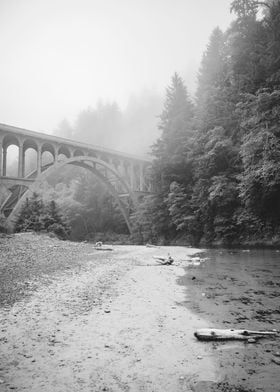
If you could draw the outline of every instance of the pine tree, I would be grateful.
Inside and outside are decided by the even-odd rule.
[[[40,231],[44,229],[43,219],[44,213],[44,206],[42,201],[40,198],[38,193],[34,192],[30,199],[27,198],[19,214],[15,227],[16,231],[26,231],[31,230],[36,231]]]
[[[211,34],[207,48],[203,55],[200,68],[198,75],[198,85],[196,95],[196,100],[197,104],[196,111],[196,121],[198,129],[202,134],[208,130],[212,129],[217,126],[221,126],[227,129],[232,129],[232,119],[231,115],[234,109],[234,105],[232,102],[231,92],[229,89],[230,84],[227,70],[226,55],[225,35],[219,28],[215,28]]]
[[[160,117],[159,129],[163,132],[160,138],[153,147],[153,153],[156,157],[154,165],[153,175],[162,188],[168,189],[171,182],[175,180],[180,181],[187,180],[188,172],[188,157],[193,139],[194,134],[193,131],[194,106],[188,94],[187,90],[181,77],[180,78],[176,72],[172,78],[172,82],[166,91],[166,98],[163,111]]]
[[[15,228],[17,232],[24,231],[29,231],[31,230],[37,232],[44,231],[53,232],[59,237],[63,239],[67,238],[70,232],[69,226],[66,222],[58,212],[56,204],[53,200],[47,205],[44,204],[42,200],[38,194],[34,192],[30,199],[27,198],[21,210],[16,223]]]

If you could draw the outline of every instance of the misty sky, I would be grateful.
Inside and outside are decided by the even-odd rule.
[[[211,32],[218,24],[223,30],[228,27],[233,17],[229,11],[230,0],[0,0],[0,48],[1,52],[0,73],[0,122],[35,130],[51,133],[63,118],[73,121],[81,110],[95,105],[99,98],[108,101],[114,100],[124,108],[131,94],[140,93],[144,89],[151,89],[163,94],[175,70],[185,78],[189,90],[194,91],[197,70]]]

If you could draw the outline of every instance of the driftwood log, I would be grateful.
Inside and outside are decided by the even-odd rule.
[[[238,340],[259,339],[259,338],[275,336],[279,335],[279,331],[260,331],[236,329],[219,329],[203,328],[205,329],[200,329],[195,332],[194,335],[198,340],[210,341],[231,340]]]
[[[104,246],[100,247],[95,247],[95,250],[104,251],[111,251],[114,249],[112,247],[108,246]]]
[[[103,244],[100,240],[98,243],[97,241],[94,247],[96,250],[105,251],[111,251],[114,249],[110,246],[107,246],[103,245]]]
[[[159,263],[163,265],[169,265],[173,264],[174,260],[171,256],[165,257],[157,256],[153,256],[155,260]]]

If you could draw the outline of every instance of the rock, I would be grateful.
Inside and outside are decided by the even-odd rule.
[[[256,339],[252,338],[250,338],[246,341],[249,343],[256,343]]]
[[[272,362],[273,362],[278,365],[280,365],[280,359],[276,358],[272,358]]]

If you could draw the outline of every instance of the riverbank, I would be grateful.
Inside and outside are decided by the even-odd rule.
[[[204,392],[204,383],[214,383],[218,378],[215,361],[209,349],[200,345],[193,336],[193,331],[197,328],[206,326],[203,319],[194,315],[183,306],[185,298],[184,288],[178,285],[175,281],[185,273],[180,265],[162,266],[155,262],[154,255],[166,255],[169,251],[177,259],[185,259],[198,250],[179,248],[149,248],[138,246],[115,246],[113,251],[104,252],[95,250],[91,244],[75,244],[28,233],[0,239],[2,283],[6,281],[2,294],[1,323],[1,341],[0,387],[3,392],[13,390],[33,392],[47,392],[144,391],[164,392],[177,391],[191,391]]]
[[[236,308],[231,306],[232,295],[239,293],[241,285],[237,284],[234,292],[232,287],[245,275],[238,268],[214,265],[210,260],[200,265],[191,258],[200,250],[192,248],[172,247],[115,246],[113,251],[104,252],[95,250],[91,244],[62,241],[47,236],[28,233],[0,237],[0,269],[1,337],[0,390],[6,392],[13,390],[35,392],[99,391],[194,392],[277,392],[274,388],[275,375],[270,369],[280,369],[270,361],[278,343],[271,340],[254,345],[201,343],[194,338],[193,333],[198,328],[213,326],[227,327],[222,320],[239,327],[241,321],[232,318]],[[175,259],[173,266],[162,266],[156,263],[154,255],[167,255],[169,252]],[[218,297],[223,284],[226,290],[221,302],[214,301],[214,286]],[[277,290],[274,279],[269,294],[263,294],[270,302]],[[265,368],[260,362],[264,349],[267,354]],[[258,377],[262,374],[267,382],[260,385]],[[239,307],[238,298],[232,301]],[[233,268],[225,273],[224,268]],[[248,291],[252,284],[248,281]],[[252,378],[254,372],[259,376]],[[262,277],[263,272],[256,272]],[[244,321],[246,329],[249,325]],[[269,302],[269,309],[273,309]]]

